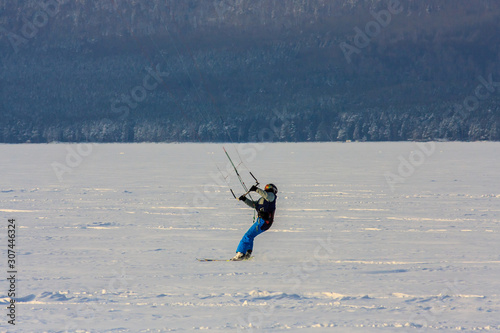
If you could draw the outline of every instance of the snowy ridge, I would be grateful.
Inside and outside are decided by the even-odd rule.
[[[472,298],[483,299],[487,297],[483,295],[412,295],[398,292],[387,295],[345,295],[329,291],[302,293],[289,293],[277,291],[252,290],[248,292],[226,293],[190,294],[180,294],[164,293],[156,295],[151,295],[146,297],[169,298],[178,298],[189,297],[201,300],[214,299],[238,299],[245,302],[241,305],[246,305],[252,301],[269,300],[284,300],[288,299],[293,300],[335,300],[340,301],[369,300],[399,298],[404,298],[406,302],[421,302],[430,301],[434,299],[444,299],[452,297],[457,298]],[[109,294],[103,290],[95,293],[73,293],[66,291],[48,292],[44,292],[39,295],[30,294],[24,297],[14,298],[16,302],[25,303],[49,304],[69,301],[76,302],[84,302],[93,301],[97,302],[105,300]],[[0,304],[9,304],[10,298],[6,296],[0,296]],[[121,292],[114,292],[113,294],[123,297],[129,297],[133,294]],[[162,305],[173,305],[173,303],[166,303]],[[181,303],[176,304],[181,306]]]
[[[247,292],[229,293],[225,292],[213,293],[163,293],[155,295],[140,295],[128,292],[112,292],[113,297],[119,297],[123,300],[114,305],[115,312],[124,311],[128,308],[140,308],[151,306],[163,308],[168,312],[174,309],[205,309],[218,308],[227,310],[243,308],[250,309],[245,311],[272,311],[273,315],[289,310],[307,313],[311,316],[315,313],[323,311],[338,313],[357,311],[364,311],[366,316],[371,317],[383,316],[394,311],[426,311],[435,304],[443,304],[454,302],[456,307],[466,309],[470,306],[468,302],[473,302],[474,306],[486,306],[486,302],[480,305],[478,301],[485,302],[486,295],[446,295],[442,294],[434,295],[418,295],[396,292],[386,295],[377,293],[362,295],[349,295],[328,291],[290,293],[279,291],[272,291],[255,289]],[[74,305],[86,304],[92,309],[102,308],[109,298],[107,291],[103,290],[96,293],[44,292],[37,296],[31,295],[16,300],[35,306],[56,306],[60,304]],[[303,319],[300,323],[292,324],[271,320],[272,324],[267,328],[282,328],[293,327],[298,328],[349,327],[353,328],[360,327],[423,327],[419,321],[403,321],[390,323],[379,321],[369,323],[352,325],[340,320],[329,320],[325,319],[320,323],[313,323]],[[496,329],[489,325],[487,326],[463,326],[462,329],[472,330],[479,329]],[[444,324],[430,325],[428,329],[449,329],[454,327]],[[228,329],[233,327],[221,326],[205,326],[211,329]],[[9,300],[5,296],[0,300],[0,304],[6,304]],[[500,325],[495,328],[500,329]],[[403,303],[398,302],[402,299]]]

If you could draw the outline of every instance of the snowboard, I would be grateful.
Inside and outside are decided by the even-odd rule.
[[[203,262],[218,261],[222,262],[226,261],[247,261],[253,259],[253,257],[249,257],[251,258],[240,260],[222,259],[203,258],[197,258],[197,261]]]

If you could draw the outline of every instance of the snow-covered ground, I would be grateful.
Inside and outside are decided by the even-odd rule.
[[[16,327],[8,324],[9,281],[1,278],[0,289],[1,313],[0,332],[155,332],[209,329],[216,331],[264,331],[294,329],[313,331],[359,332],[384,330],[393,332],[500,330],[500,143],[318,143],[314,144],[225,144],[248,185],[253,184],[248,169],[263,183],[272,182],[279,187],[278,208],[273,228],[256,239],[253,260],[242,262],[197,262],[196,257],[230,258],[253,218],[252,210],[233,198],[221,177],[230,169],[220,144],[98,144],[0,145],[1,275],[7,276],[7,219],[16,219],[17,280]],[[234,176],[227,180],[238,195],[244,192]]]

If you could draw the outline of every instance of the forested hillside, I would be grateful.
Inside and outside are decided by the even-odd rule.
[[[500,140],[500,2],[496,0],[143,0],[129,1],[107,0],[40,0],[34,1],[0,0],[0,143],[70,141],[115,142],[166,141],[226,141],[449,140]]]

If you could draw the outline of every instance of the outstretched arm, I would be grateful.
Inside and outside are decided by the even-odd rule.
[[[238,199],[241,201],[242,201],[250,207],[253,208],[255,208],[255,202],[243,196],[242,196]]]
[[[275,196],[272,192],[267,192],[263,190],[258,188],[255,185],[249,190],[254,191],[267,201],[270,202],[274,201],[276,197]],[[240,201],[242,201],[250,207],[255,208],[257,203],[247,198],[244,195],[239,198]]]
[[[271,192],[267,192],[261,189],[257,188],[255,191],[265,199],[266,201],[271,202],[275,200],[275,195]]]

